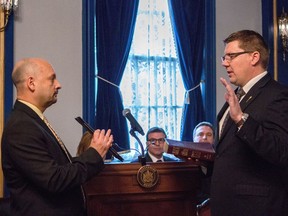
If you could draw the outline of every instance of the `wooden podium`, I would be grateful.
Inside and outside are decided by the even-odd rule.
[[[146,188],[140,185],[137,180],[138,169],[142,167],[140,163],[106,164],[104,170],[98,175],[85,184],[84,188],[87,196],[87,200],[88,216],[150,216],[154,215],[165,216],[192,216],[196,215],[196,190],[200,184],[200,177],[199,166],[195,165],[190,162],[164,162],[160,163],[146,163],[156,169],[159,175],[159,182],[152,188]]]

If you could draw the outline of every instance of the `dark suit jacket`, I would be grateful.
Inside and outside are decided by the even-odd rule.
[[[72,159],[73,163],[69,163],[68,159],[50,130],[34,111],[24,104],[16,100],[14,108],[3,132],[2,143],[2,163],[5,179],[11,195],[11,210],[13,216],[38,215],[60,216],[61,215],[76,215],[74,216],[84,215],[83,197],[81,191],[80,185],[102,170],[104,165],[103,160],[96,150],[90,148],[79,157]]]
[[[164,162],[167,161],[176,161],[178,160],[174,160],[174,159],[163,155],[163,158]],[[153,162],[151,158],[147,152],[145,155],[146,162]],[[138,157],[137,159],[134,159],[130,162],[139,162]]]
[[[217,216],[241,216],[266,216],[270,215],[277,216],[288,215],[288,190],[284,190],[288,183],[287,173],[288,159],[288,90],[275,81],[267,74],[249,90],[240,103],[243,112],[248,113],[249,117],[239,132],[235,123],[230,119],[216,145],[216,156],[212,178],[211,191],[211,201],[212,215]],[[218,123],[229,104],[226,103],[218,115]]]
[[[152,160],[149,154],[147,153],[145,154],[146,162],[152,162]],[[173,159],[163,155],[163,158],[164,162],[167,161],[176,161]]]

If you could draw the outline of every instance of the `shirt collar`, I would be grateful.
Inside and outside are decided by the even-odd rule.
[[[17,100],[24,104],[28,106],[30,108],[43,120],[44,118],[44,116],[42,112],[34,105],[26,101],[22,100]]]
[[[162,160],[164,163],[163,155],[161,158],[157,158],[154,156],[148,151],[148,153],[153,162],[157,162],[158,160]]]
[[[243,85],[243,90],[245,91],[246,95],[250,89],[262,78],[269,72],[265,71],[264,72],[258,75],[250,80],[249,81],[244,87]]]

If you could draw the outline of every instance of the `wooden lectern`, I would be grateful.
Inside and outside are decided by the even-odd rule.
[[[153,188],[146,188],[140,185],[137,180],[137,176],[138,170],[143,166],[139,163],[106,164],[104,170],[98,175],[85,184],[84,188],[87,196],[87,200],[88,216],[150,216],[154,215],[163,216],[192,216],[196,215],[196,189],[198,189],[200,184],[200,175],[199,166],[189,162],[164,162],[160,163],[146,163],[156,169],[159,175],[159,181]]]

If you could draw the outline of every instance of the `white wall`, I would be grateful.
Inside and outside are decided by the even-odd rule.
[[[82,116],[82,0],[19,0],[20,6],[15,19],[15,39],[14,56],[16,61],[25,57],[39,57],[47,59],[54,67],[58,79],[62,85],[58,98],[58,102],[44,112],[66,145],[72,155],[75,155],[77,146],[82,134],[82,127],[73,119],[77,116]],[[252,29],[261,32],[261,0],[216,0],[216,58],[217,66],[216,70],[217,76],[217,113],[224,102],[224,89],[219,82],[219,76],[227,77],[224,68],[222,68],[220,58],[223,54],[223,39],[230,33],[234,31],[246,28]]]
[[[18,9],[15,24],[15,35],[14,54],[15,62],[25,57],[40,57],[48,60],[53,65],[58,79],[62,86],[58,96],[58,102],[46,110],[45,114],[55,129],[66,145],[72,155],[75,155],[76,149],[82,134],[82,130],[81,125],[74,120],[75,117],[82,116],[82,0],[19,0],[20,5]]]

